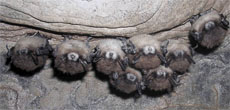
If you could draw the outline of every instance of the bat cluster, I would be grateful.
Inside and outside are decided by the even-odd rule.
[[[74,75],[87,72],[93,69],[92,64],[95,64],[95,70],[108,76],[110,84],[117,89],[127,94],[135,92],[141,94],[142,90],[147,89],[155,91],[161,91],[163,90],[172,91],[173,87],[177,86],[179,82],[178,76],[188,71],[189,66],[193,63],[195,63],[192,58],[193,54],[192,49],[189,44],[181,40],[177,40],[169,39],[165,41],[160,41],[152,36],[148,35],[140,35],[134,36],[129,39],[122,38],[114,39],[104,39],[99,41],[94,48],[90,47],[88,40],[86,41],[74,40],[68,39],[57,45],[55,49],[50,46],[48,39],[39,33],[34,33],[36,34],[29,35],[19,40],[15,46],[8,50],[7,56],[11,59],[11,64],[20,69],[28,72],[33,71],[44,66],[48,56],[52,55],[54,63],[54,68],[60,71],[64,74]],[[229,23],[223,15],[213,11],[212,12],[206,13],[202,15],[198,15],[191,20],[192,26],[189,35],[195,39],[199,45],[208,48],[212,48],[218,46],[223,40],[229,27]]]

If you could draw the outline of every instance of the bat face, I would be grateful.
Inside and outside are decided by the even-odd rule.
[[[106,39],[101,41],[100,41],[96,47],[97,53],[96,51],[96,56],[94,60],[95,64],[96,62],[96,67],[97,71],[103,73],[107,75],[111,74],[113,72],[120,71],[124,71],[126,67],[127,62],[125,57],[125,53],[123,52],[121,48],[123,44],[122,43],[120,40],[114,39]]]
[[[169,40],[169,42],[165,48],[166,48],[167,53],[165,53],[166,60],[168,64],[168,65],[172,70],[176,72],[183,73],[187,71],[191,63],[195,63],[193,59],[192,60],[191,48],[190,50],[189,45],[182,41],[178,40]]]
[[[115,72],[110,75],[110,81],[111,85],[115,87],[117,89],[123,92],[128,94],[136,91],[141,89],[140,85],[142,78],[141,73],[138,71],[132,68],[128,67],[126,70],[126,71]]]
[[[90,54],[90,49],[85,42],[80,41],[76,40],[67,40],[58,45],[57,46],[54,52],[54,57],[55,57],[54,61],[54,65],[56,69],[64,73],[71,74],[69,75],[74,75],[85,72],[89,71],[92,68]]]
[[[133,44],[135,46],[136,52],[135,54],[128,54],[129,62],[130,64],[134,66],[134,68],[141,70],[145,70],[157,68],[161,63],[163,59],[162,52],[161,54],[160,47],[160,41],[157,40],[150,36],[146,35],[137,35],[139,36],[135,36],[129,39]]]
[[[175,80],[173,76],[174,73],[173,72],[170,68],[162,66],[159,67],[155,69],[149,70],[146,77],[145,78],[146,83],[145,81],[145,83],[149,89],[156,91],[160,91],[165,90],[171,91],[172,88],[175,83]]]
[[[11,59],[12,64],[17,68],[29,72],[33,71],[44,66],[49,55],[52,50],[52,48],[49,44],[48,39],[44,37],[39,33],[38,32],[28,36],[22,38],[18,41],[17,42],[14,47],[9,50],[8,55]]]
[[[208,48],[212,48],[218,46],[224,39],[226,35],[227,31],[229,27],[229,23],[226,19],[221,13],[221,15],[216,12],[217,11],[213,11],[203,15],[196,20],[192,25],[192,29],[191,29],[189,34],[201,45]]]

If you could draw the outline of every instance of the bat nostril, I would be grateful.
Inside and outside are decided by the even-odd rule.
[[[114,72],[112,77],[113,77],[114,80],[118,79],[119,76],[117,72]]]
[[[113,53],[109,53],[109,56],[112,57],[113,55]]]
[[[152,51],[152,48],[150,47],[149,46],[148,51]]]
[[[23,49],[22,51],[21,49],[21,54],[27,54],[28,52],[28,50],[27,49]]]
[[[133,82],[136,80],[136,76],[130,73],[127,74],[127,79]]]
[[[135,54],[136,52],[134,49],[132,53]]]
[[[79,57],[80,56],[76,53],[72,52],[70,53],[69,53],[67,57],[68,57],[68,60],[77,61]]]
[[[74,59],[76,57],[73,55],[71,55],[71,58]]]

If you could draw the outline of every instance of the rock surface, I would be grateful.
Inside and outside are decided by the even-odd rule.
[[[194,15],[209,9],[213,8],[226,15],[230,13],[230,0],[197,0],[193,1],[189,0],[64,0],[66,1],[58,0],[14,0],[0,0],[0,20],[12,23],[21,24],[49,30],[56,32],[62,32],[88,34],[98,36],[108,35],[113,36],[130,36],[138,34],[147,33],[153,33],[158,32],[163,30],[167,30],[171,29],[180,25],[190,17]]]

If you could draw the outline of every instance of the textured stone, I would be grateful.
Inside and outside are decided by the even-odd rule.
[[[1,102],[0,108],[3,109],[13,109],[11,110],[16,109],[17,104],[16,106],[17,101],[18,93],[12,89],[8,88],[6,88],[2,87],[0,91],[0,104]]]
[[[16,76],[6,75],[2,75],[1,73],[1,78],[4,78],[4,80],[1,80],[0,85],[0,99],[1,103],[0,105],[0,109],[9,109],[13,110],[17,109],[22,110],[26,108],[31,102],[31,99],[32,101],[34,97],[35,98],[33,94],[29,93],[31,92],[26,89],[23,89],[22,86],[17,83],[18,81],[19,80],[14,77]]]
[[[203,11],[213,8],[225,14],[229,14],[229,7],[230,3],[229,0],[197,0],[193,1],[189,0],[125,0],[69,0],[65,1],[59,0],[48,0],[44,1],[32,0],[0,0],[0,19],[7,22],[19,24],[27,25],[40,28],[57,32],[79,33],[84,34],[88,34],[100,36],[106,35],[117,36],[130,36],[138,34],[158,32],[164,30],[169,30],[180,25],[190,17]]]

